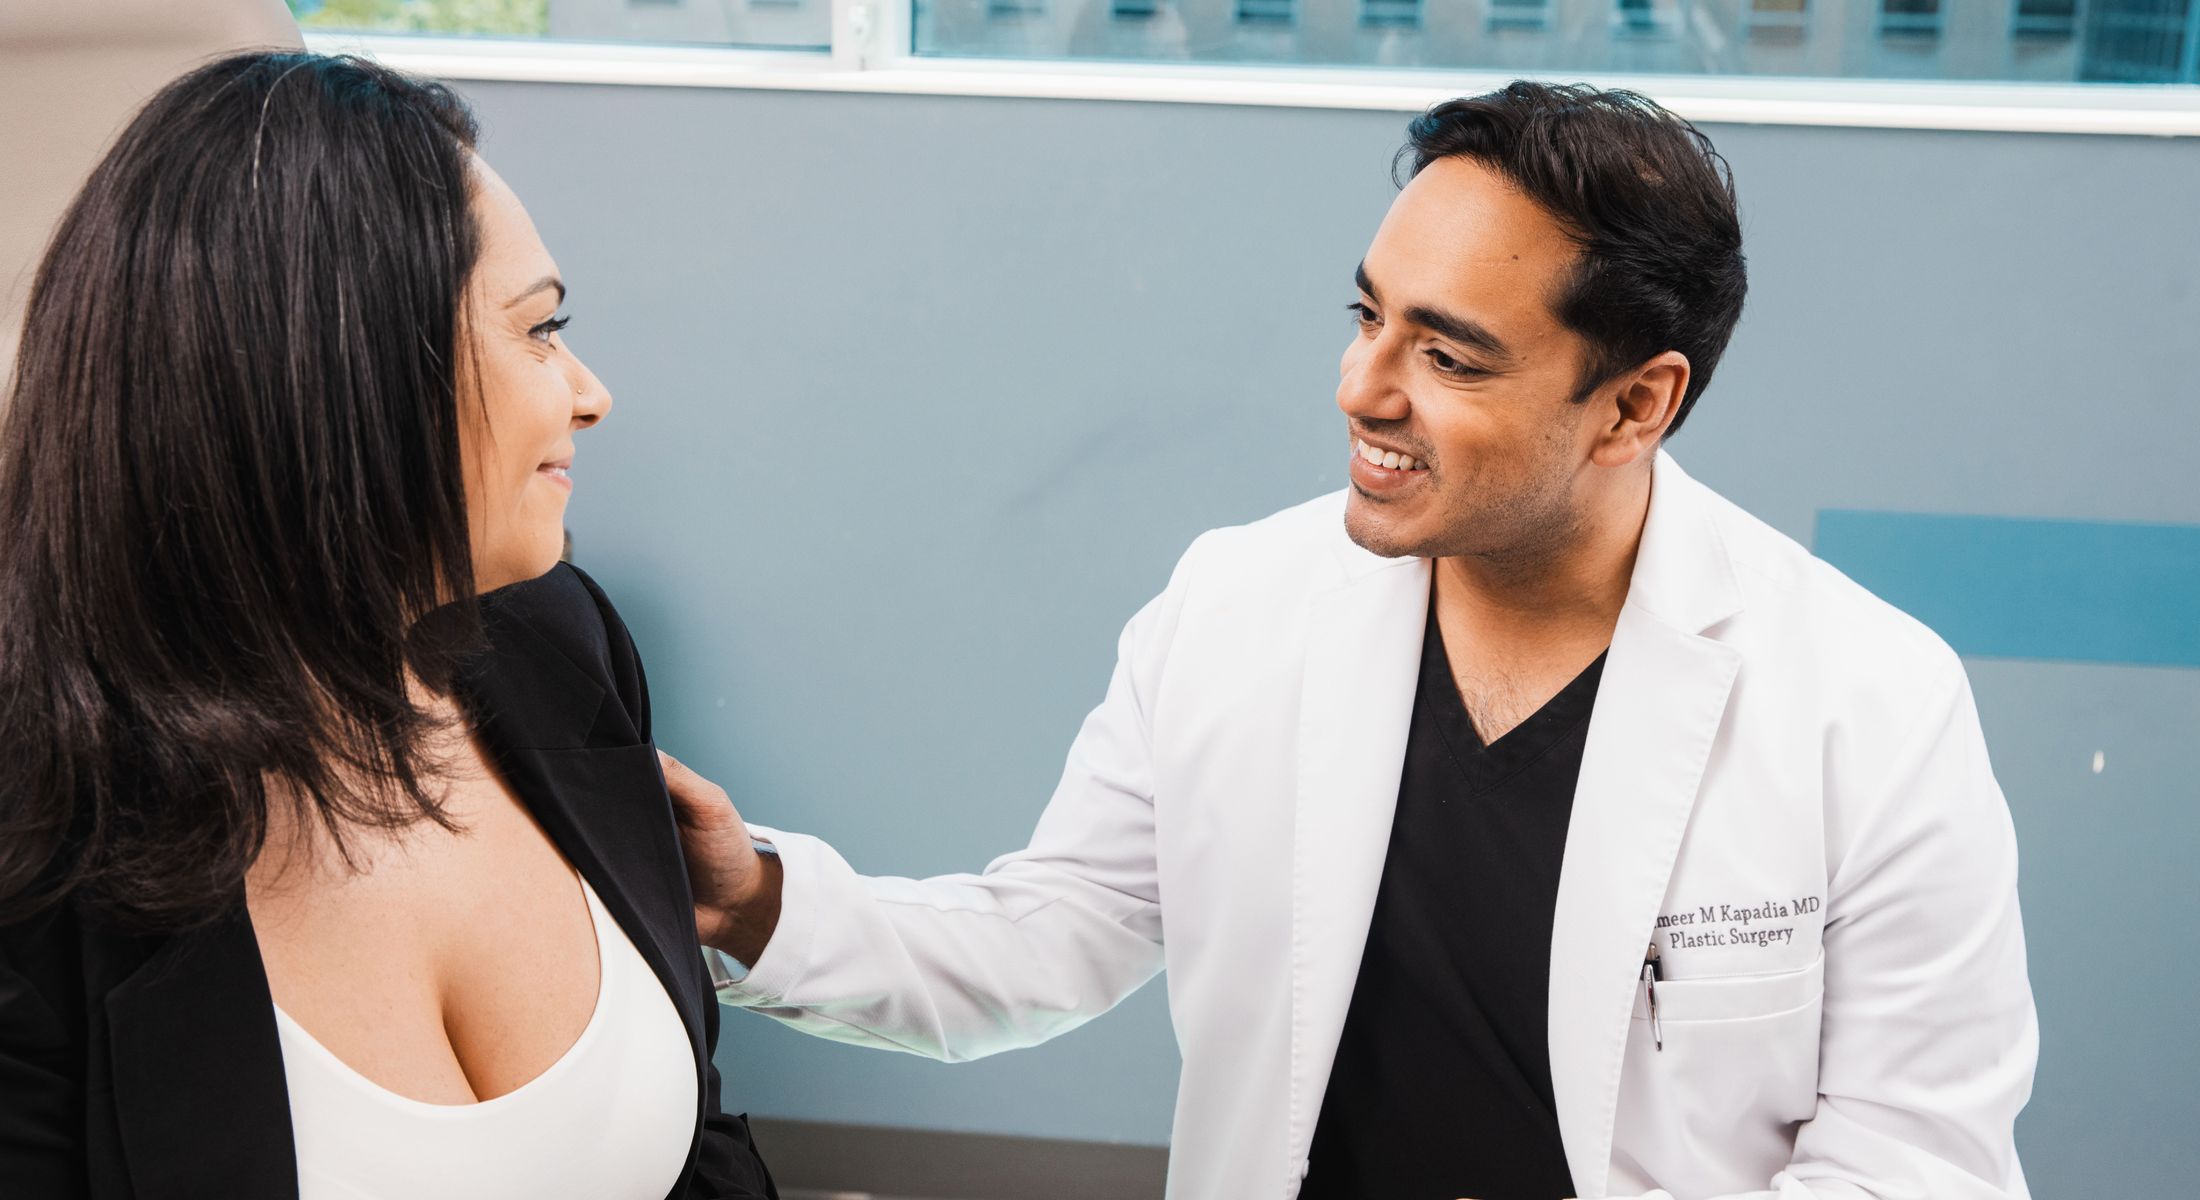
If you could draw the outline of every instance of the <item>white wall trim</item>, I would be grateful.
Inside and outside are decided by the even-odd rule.
[[[1235,105],[1412,112],[1444,98],[1490,90],[1511,77],[1489,72],[1428,72],[1309,67],[1255,67],[924,58],[873,54],[337,34],[308,31],[306,44],[317,51],[365,53],[399,69],[443,79]],[[1667,76],[1586,76],[1593,83],[1641,90],[1690,120],[1702,122],[2080,134],[2200,136],[2200,88],[2185,86],[2038,84]],[[882,6],[844,1],[836,6],[836,22],[874,17]]]

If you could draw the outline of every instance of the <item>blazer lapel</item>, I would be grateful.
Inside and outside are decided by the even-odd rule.
[[[167,938],[138,969],[108,993],[105,1005],[111,1043],[111,1075],[120,1137],[134,1193],[145,1200],[197,1200],[203,1196],[295,1198],[298,1188],[288,1100],[272,1001],[248,916],[240,904],[236,912],[209,926]]]
[[[1629,596],[1619,618],[1590,724],[1564,854],[1552,934],[1548,1040],[1559,1122],[1577,1194],[1586,1200],[1605,1197],[1621,1069],[1636,987],[1655,921],[1739,669],[1740,651],[1700,634],[1739,609],[1738,589],[1700,488],[1662,455]]]
[[[707,991],[684,867],[653,745],[645,743],[630,746],[501,750],[500,766],[561,851],[597,892],[607,910],[657,976],[680,1013],[700,1063],[705,1060],[701,998]]]
[[[1292,998],[1289,1151],[1293,1165],[1303,1169],[1352,993],[1385,861],[1416,691],[1431,573],[1426,560],[1372,560],[1377,566],[1318,598],[1311,613],[1298,730],[1298,772],[1293,849],[1291,974]]]
[[[589,883],[672,997],[701,1063],[706,1059],[701,997],[707,993],[685,871],[654,745],[640,737],[618,704],[596,680],[522,620],[498,616],[492,638],[497,652],[469,675],[467,691],[477,730],[503,774],[561,851]]]

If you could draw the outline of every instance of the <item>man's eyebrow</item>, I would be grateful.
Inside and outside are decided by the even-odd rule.
[[[515,306],[547,288],[555,288],[558,294],[558,303],[563,305],[566,295],[566,287],[556,275],[546,275],[506,302],[506,308]]]
[[[1403,320],[1426,328],[1494,359],[1510,362],[1512,355],[1505,343],[1480,323],[1439,310],[1421,306],[1410,306],[1403,312]],[[1355,283],[1366,296],[1380,300],[1368,274],[1363,260],[1355,269]]]
[[[1492,358],[1509,362],[1513,356],[1504,342],[1480,323],[1436,309],[1413,305],[1404,311],[1403,317],[1407,322],[1424,327]]]

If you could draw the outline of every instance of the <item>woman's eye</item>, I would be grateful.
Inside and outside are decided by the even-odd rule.
[[[534,326],[529,331],[530,336],[543,341],[548,341],[551,336],[563,330],[569,325],[571,320],[570,316],[561,316],[545,321]]]

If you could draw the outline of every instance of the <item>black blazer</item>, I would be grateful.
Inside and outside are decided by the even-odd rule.
[[[179,935],[133,936],[68,901],[0,933],[0,1197],[161,1200],[293,1198],[298,1188],[283,1066],[269,988],[241,893],[233,910],[215,924]],[[700,1100],[694,1144],[672,1200],[777,1197],[773,1183],[752,1145],[745,1119],[720,1113],[720,1079],[711,1061],[720,1018],[703,962],[671,806],[650,740],[649,702],[641,665],[624,625],[591,579],[563,565],[542,578],[485,597],[488,648],[469,671],[460,692],[500,770],[568,860],[584,876],[667,990],[687,1030],[695,1058]]]

